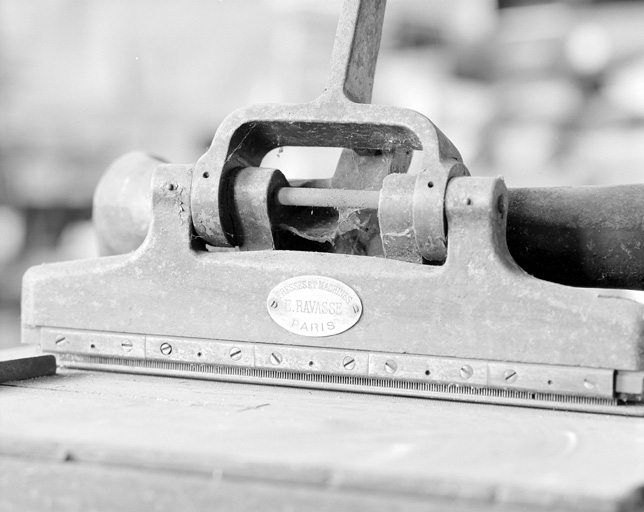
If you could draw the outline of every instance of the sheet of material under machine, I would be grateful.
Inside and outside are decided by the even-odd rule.
[[[319,99],[303,105],[259,105],[233,112],[219,127],[209,151],[194,165],[166,164],[141,154],[128,154],[108,171],[94,195],[94,218],[106,257],[30,268],[23,281],[22,339],[56,355],[61,366],[346,390],[644,416],[644,305],[595,290],[567,286],[642,288],[644,260],[642,186],[601,188],[508,190],[501,178],[472,178],[453,144],[425,117],[413,111],[369,104],[385,3],[377,0],[346,0],[341,14],[327,87]],[[265,154],[279,146],[331,146],[344,148],[333,179],[307,184],[320,189],[291,187],[280,171],[259,167]],[[406,174],[412,152],[422,150],[420,174]]]

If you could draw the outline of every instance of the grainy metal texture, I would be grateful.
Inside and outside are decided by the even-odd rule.
[[[308,104],[286,105],[260,105],[238,110],[223,121],[209,150],[196,164],[191,202],[196,232],[209,244],[218,246],[239,245],[231,216],[234,206],[229,203],[230,176],[236,167],[259,166],[263,156],[272,149],[282,146],[322,146],[341,147],[353,150],[375,150],[387,153],[410,154],[411,150],[423,150],[422,171],[423,179],[432,179],[436,186],[432,191],[423,193],[424,209],[431,208],[432,215],[424,216],[425,230],[423,241],[429,237],[436,241],[437,252],[429,258],[442,262],[445,254],[445,231],[443,211],[444,193],[453,163],[462,159],[449,141],[427,118],[416,112],[399,108],[362,104],[370,99],[384,13],[385,2],[376,0],[346,0],[338,27],[327,88],[318,99]],[[395,166],[390,165],[386,172],[395,172]]]
[[[381,238],[385,256],[398,260],[416,263],[422,263],[422,256],[417,250],[415,244],[414,221],[413,215],[414,197],[417,182],[415,177],[410,175],[391,175],[384,180],[380,196],[378,212],[378,218],[381,228]]]
[[[539,281],[525,274],[512,260],[505,245],[505,223],[507,215],[507,191],[500,179],[454,178],[449,185],[446,206],[450,240],[447,264],[437,267],[376,258],[332,254],[273,251],[207,253],[195,246],[189,203],[192,167],[160,166],[153,179],[154,217],[146,243],[131,255],[34,267],[26,274],[23,291],[23,341],[40,342],[42,327],[121,333],[130,343],[117,342],[114,349],[133,358],[139,348],[135,336],[156,337],[173,348],[167,355],[157,348],[158,357],[177,353],[177,346],[163,337],[194,338],[280,345],[281,364],[289,347],[307,346],[316,349],[352,348],[352,355],[364,351],[389,353],[392,360],[403,354],[584,367],[618,371],[644,369],[642,349],[643,306],[625,299],[598,297],[596,293]],[[285,331],[271,320],[265,305],[271,289],[284,280],[301,275],[321,275],[341,281],[356,291],[364,307],[361,320],[349,330],[334,336],[306,338]],[[86,339],[82,353],[100,355],[99,343]],[[461,364],[476,375],[473,364]]]
[[[447,236],[445,231],[444,218],[445,207],[444,200],[448,183],[452,178],[470,175],[467,168],[460,162],[460,158],[453,157],[451,162],[438,166],[423,166],[416,179],[413,201],[413,228],[416,248],[423,259],[431,263],[444,263],[446,256]],[[414,246],[409,246],[406,251],[410,253]]]
[[[522,269],[538,278],[566,285],[600,288],[619,288],[640,290],[644,288],[644,208],[644,185],[635,184],[622,186],[509,189],[507,242],[510,253]],[[416,177],[404,173],[387,174],[391,161],[352,153],[355,157],[344,157],[351,169],[339,182],[343,188],[281,188],[270,207],[273,229],[294,231],[299,236],[294,245],[302,245],[302,235],[320,241],[331,240],[348,229],[338,213],[316,211],[317,220],[311,224],[311,210],[278,212],[278,205],[346,208],[350,214],[361,216],[349,226],[366,237],[368,241],[360,240],[367,249],[361,252],[354,246],[356,254],[383,255],[381,244],[385,246],[387,256],[403,260],[421,262],[420,254],[414,249],[413,206]],[[97,190],[94,206],[94,221],[103,254],[120,254],[138,249],[147,234],[151,216],[151,174],[161,162],[134,152],[117,160],[105,174]],[[385,236],[380,240],[380,227],[373,211],[366,220],[363,209],[378,208],[379,223],[384,225]],[[404,236],[407,241],[393,244],[390,239]],[[379,178],[373,182],[359,181],[372,176],[371,171]],[[245,215],[261,215],[252,209],[267,207],[253,206]],[[240,196],[249,194],[242,189],[232,192]],[[351,184],[360,190],[345,190]],[[339,245],[335,240],[336,251],[341,252]],[[358,172],[359,167],[370,172]],[[374,237],[376,242],[367,246]],[[267,199],[265,192],[259,195]]]
[[[410,165],[413,152],[408,149],[397,148],[387,151],[373,150],[343,149],[330,185],[334,191],[342,190],[377,191],[381,189],[384,178],[390,174],[406,173]],[[374,212],[364,211],[362,206],[357,208],[338,209],[338,220],[333,247],[336,252],[354,254],[363,254],[373,256],[382,256],[384,252],[381,237],[380,227],[377,216]],[[352,225],[354,229],[349,229]]]
[[[193,174],[192,219],[197,234],[210,244],[251,249],[274,248],[374,255],[414,262],[444,263],[447,243],[444,221],[444,196],[449,179],[468,174],[455,148],[429,120],[414,111],[366,104],[370,101],[386,2],[378,0],[347,0],[344,4],[336,36],[327,88],[315,102],[299,105],[261,105],[237,111],[224,121],[207,153],[199,161]],[[521,267],[539,278],[575,286],[644,289],[644,216],[641,206],[644,185],[601,189],[521,189],[510,193],[509,250]],[[146,234],[149,193],[146,185],[159,161],[140,154],[127,155],[115,163],[99,185],[95,200],[95,221],[104,254],[122,253],[134,249]],[[261,164],[261,158],[271,149],[283,145],[326,146],[345,146],[330,186],[310,206],[336,205],[336,210],[299,211],[282,216],[270,192],[287,183],[282,177],[267,189],[254,189],[249,180],[258,173],[242,169]],[[342,202],[339,190],[374,191],[384,189],[379,224],[373,212],[363,212],[364,201]],[[399,177],[407,171],[413,149],[424,149],[421,170],[417,177]],[[288,191],[284,194],[314,194],[318,191]]]
[[[139,247],[147,234],[151,216],[151,182],[153,172],[163,161],[141,152],[132,152],[124,155],[111,164],[100,180],[94,193],[92,217],[101,255],[121,254],[135,250]]]
[[[279,188],[288,186],[288,182],[280,171],[266,168],[250,168],[236,169],[231,180],[231,186],[229,191],[233,196],[229,203],[233,209],[231,215],[240,249],[245,250],[275,249],[274,231],[280,217],[279,203],[276,202],[276,193]]]
[[[43,350],[57,354],[65,366],[120,369],[125,372],[130,368],[157,370],[188,371],[199,374],[232,378],[236,376],[258,377],[256,370],[274,370],[284,373],[279,375],[263,375],[264,380],[281,379],[295,385],[299,381],[312,383],[320,387],[350,385],[352,390],[368,390],[372,387],[385,387],[393,393],[407,394],[408,389],[421,395],[423,391],[456,395],[482,396],[491,401],[496,397],[516,398],[518,392],[538,394],[542,401],[584,404],[584,398],[597,405],[627,405],[625,401],[615,401],[616,388],[622,375],[638,384],[640,402],[644,380],[643,372],[619,372],[616,379],[612,370],[567,366],[485,361],[470,359],[355,351],[351,349],[325,349],[202,339],[185,339],[170,337],[140,335],[126,338],[138,347],[134,355],[122,350],[124,335],[59,329],[42,329],[41,336]],[[70,342],[64,349],[55,343],[56,337],[65,336]],[[635,383],[620,383],[620,392],[636,389]],[[630,410],[634,414],[642,411],[642,404]],[[624,407],[624,414],[628,414],[630,409]]]
[[[380,190],[384,177],[390,174],[406,173],[411,162],[413,151],[406,149],[400,148],[387,151],[375,150],[352,150],[344,149],[340,156],[336,170],[330,182],[331,188],[338,189]]]
[[[164,362],[156,360],[142,360],[83,355],[65,354],[60,359],[62,365],[67,368],[202,379],[208,380],[296,387],[335,391],[349,391],[362,393],[445,400],[496,405],[530,407],[544,409],[639,417],[644,417],[644,406],[637,402],[622,402],[615,399],[590,397],[582,395],[562,394],[529,390],[471,386],[451,383],[408,381],[395,378],[397,371],[396,362],[392,360],[385,361],[382,378],[318,373],[305,368],[298,372],[281,370],[284,356],[281,352],[276,351],[269,354],[265,364],[267,368],[249,368],[177,362]]]
[[[335,43],[333,48],[332,61],[328,79],[327,88],[336,94],[341,92],[343,97],[355,103],[370,103],[385,11],[386,0],[350,0],[344,2],[337,29]]]
[[[541,278],[568,285],[616,288],[644,289],[644,184],[604,187],[576,187],[519,189],[511,190],[508,219],[508,244],[514,260],[528,272]]]
[[[47,333],[56,333],[50,349],[74,363],[108,368],[126,366],[141,371],[191,372],[236,380],[240,377],[293,382],[381,392],[417,392],[424,396],[476,397],[482,400],[557,404],[578,411],[630,402],[629,412],[641,410],[644,363],[644,307],[633,302],[537,280],[526,274],[514,261],[505,242],[509,193],[501,179],[470,178],[455,149],[425,117],[411,111],[354,102],[369,100],[385,2],[348,0],[342,13],[327,91],[312,104],[252,107],[233,114],[222,124],[208,153],[194,166],[158,165],[152,180],[153,217],[145,243],[132,254],[33,268],[25,275],[23,292],[23,341],[47,344]],[[281,209],[278,190],[289,185],[279,170],[254,168],[268,150],[281,145],[346,146],[332,188],[322,192],[329,207]],[[309,317],[287,316],[298,323],[285,330],[270,308],[287,306],[275,294],[284,283],[300,282],[309,275],[340,283],[339,288],[355,292],[354,311],[339,316],[352,320],[331,336]],[[386,259],[322,253],[262,250],[220,253],[210,252],[203,242],[249,249],[284,248],[287,234],[313,245],[329,242],[332,252],[375,254],[371,243],[381,240]],[[376,229],[375,214],[345,201],[353,187],[373,206],[379,189],[380,234]],[[423,149],[422,171],[416,176],[397,173],[407,169],[409,151]],[[325,315],[331,307],[316,295],[305,314]],[[72,347],[58,328],[79,334],[80,345]],[[185,362],[185,346],[198,361]],[[365,376],[347,377],[345,372],[367,371]],[[316,192],[294,192],[314,199]],[[440,263],[444,265],[415,265],[408,262]],[[225,357],[223,367],[211,359]],[[254,344],[251,356],[244,344]],[[306,325],[306,334],[293,328]],[[145,160],[146,169],[158,163]]]

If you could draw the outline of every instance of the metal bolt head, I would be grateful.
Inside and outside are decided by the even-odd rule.
[[[463,380],[467,380],[473,376],[474,372],[473,368],[471,366],[467,365],[463,365],[460,370],[460,375]]]
[[[240,349],[236,347],[232,347],[229,354],[230,356],[230,358],[236,361],[240,359],[242,355],[241,349]]]
[[[169,343],[165,342],[160,345],[160,350],[162,354],[167,355],[171,354],[172,352],[172,347]]]
[[[133,348],[132,340],[126,339],[122,341],[121,345],[122,349],[126,352],[130,352]]]
[[[504,371],[504,380],[508,383],[513,383],[517,380],[518,376],[516,372],[512,369],[511,369]]]
[[[396,373],[397,369],[397,365],[396,361],[392,360],[387,360],[384,366],[386,372],[390,374]]]
[[[281,354],[277,352],[272,352],[270,358],[272,364],[277,365],[281,364],[283,358]]]
[[[355,367],[355,359],[350,356],[346,356],[343,361],[343,365],[346,370],[353,370]]]

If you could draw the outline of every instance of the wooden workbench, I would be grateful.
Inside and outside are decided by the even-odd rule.
[[[644,419],[311,390],[108,373],[62,370],[58,375],[0,385],[0,510],[304,510],[546,510],[627,510],[637,496],[633,491],[644,483]]]

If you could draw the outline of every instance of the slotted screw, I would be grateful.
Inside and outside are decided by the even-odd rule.
[[[517,380],[518,376],[516,372],[512,369],[511,369],[504,371],[504,380],[508,383],[513,383]]]
[[[461,367],[460,371],[460,375],[463,380],[467,380],[473,376],[474,371],[472,367],[468,365],[465,365]]]
[[[355,360],[352,356],[348,356],[344,358],[343,363],[344,368],[348,370],[353,370],[355,367]]]
[[[172,347],[169,343],[165,342],[160,345],[160,350],[162,354],[167,355],[171,354],[172,352]]]
[[[238,347],[234,347],[230,350],[230,354],[231,359],[235,360],[239,360],[241,358],[242,354],[241,349],[237,348]]]
[[[121,343],[121,346],[125,352],[129,352],[133,349],[133,345],[131,340],[127,339]]]
[[[281,354],[277,352],[273,352],[271,355],[270,359],[272,364],[277,365],[281,364],[283,358]]]
[[[392,360],[388,360],[387,362],[386,360],[385,366],[384,366],[387,373],[392,374],[396,372],[397,370],[397,365],[396,361]]]

